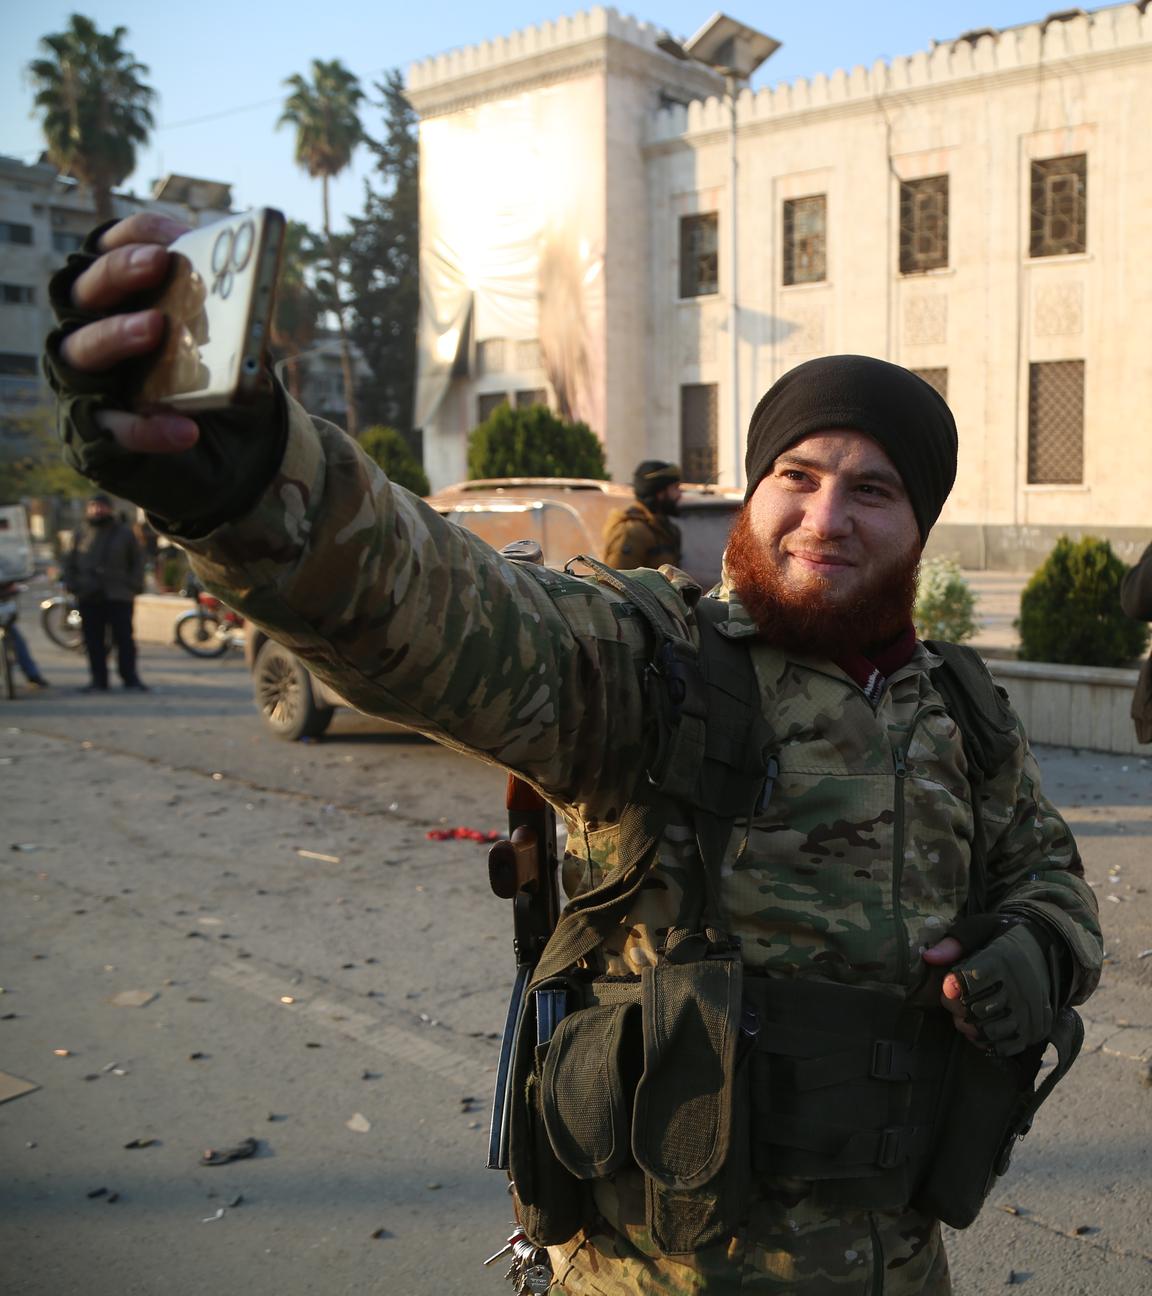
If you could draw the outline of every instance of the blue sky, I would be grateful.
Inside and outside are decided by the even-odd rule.
[[[590,5],[532,0],[492,0],[482,7],[471,0],[397,4],[390,0],[331,0],[305,7],[280,0],[202,0],[182,7],[153,0],[46,0],[34,6],[22,0],[0,0],[0,153],[34,162],[42,145],[38,125],[31,116],[32,92],[24,71],[44,33],[62,30],[75,9],[93,18],[101,28],[128,27],[127,48],[150,69],[149,81],[159,94],[156,131],[128,185],[145,194],[154,178],[171,171],[231,182],[237,206],[271,205],[316,227],[320,222],[320,188],[294,166],[292,129],[275,130],[285,76],[308,69],[313,58],[339,58],[368,85],[385,70],[532,25]],[[1040,19],[1057,6],[1050,0],[885,0],[871,6],[855,0],[768,4],[731,0],[726,12],[784,42],[753,80],[753,87],[910,53],[973,28],[1008,26]],[[691,35],[714,12],[707,1],[647,0],[646,7],[616,6],[681,38]],[[359,211],[370,162],[362,150],[352,169],[335,184],[333,216]],[[378,127],[379,114],[371,109],[364,115],[369,132]]]

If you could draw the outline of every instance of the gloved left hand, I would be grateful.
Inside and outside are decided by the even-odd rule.
[[[943,983],[942,1005],[956,1017],[957,1028],[969,1039],[1002,1057],[1012,1056],[1050,1036],[1055,1016],[1056,978],[1049,951],[1026,923],[1017,922],[971,953],[958,958],[963,949],[952,935],[923,953],[929,963],[952,962],[952,966]]]

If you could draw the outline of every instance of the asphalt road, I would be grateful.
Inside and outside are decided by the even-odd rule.
[[[83,663],[45,643],[30,626],[33,649],[55,688],[0,705],[0,783],[3,809],[0,944],[0,1070],[40,1086],[0,1105],[0,1290],[13,1296],[187,1296],[243,1290],[249,1296],[506,1293],[499,1266],[484,1271],[479,1261],[502,1243],[510,1216],[501,1175],[483,1169],[489,1093],[510,976],[510,913],[488,890],[483,846],[427,841],[426,830],[443,825],[500,828],[503,781],[500,772],[342,713],[324,742],[291,746],[266,736],[253,712],[242,662],[197,662],[168,647],[145,647],[141,669],[153,694],[78,697]],[[1152,841],[1152,762],[1054,750],[1041,752],[1049,787],[1074,824],[1106,916],[1110,959],[1102,989],[1087,1007],[1088,1052],[1045,1110],[977,1224],[951,1241],[957,1294],[975,1296],[1014,1282],[1038,1293],[1140,1294],[1152,1288],[1152,1089],[1144,1084],[1152,1047],[1152,934],[1148,847]],[[259,1139],[257,1155],[222,1166],[201,1166],[202,1151]],[[116,1003],[126,991],[156,996],[141,1007]]]

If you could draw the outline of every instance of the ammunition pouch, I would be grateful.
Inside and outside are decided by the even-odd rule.
[[[954,1030],[945,1012],[916,1008],[898,994],[794,978],[747,978],[746,997],[761,1018],[753,1069],[753,1165],[756,1173],[815,1181],[817,1199],[831,1206],[897,1211],[906,1206],[931,1157],[941,1091]]]
[[[515,1188],[518,1217],[527,1235],[540,1247],[558,1244],[573,1236],[584,1222],[589,1206],[584,1184],[556,1153],[548,1134],[542,1097],[545,1069],[551,1047],[560,1031],[550,1040],[539,1041],[536,995],[526,996],[514,1039],[511,1077],[512,1095],[508,1170]],[[574,1120],[561,1146],[578,1143],[586,1133],[594,1138],[598,1132]],[[555,978],[542,984],[544,990],[572,989],[562,978]],[[585,1063],[609,1067],[611,1062],[600,1053],[581,1059]],[[562,1018],[559,1026],[578,1021],[582,1014]],[[603,1045],[607,1031],[598,1039],[587,1038],[587,1044]]]
[[[535,1043],[535,1008],[527,1006],[518,1032],[512,1081],[517,1096],[510,1136],[509,1166],[525,1231],[540,1246],[568,1241],[591,1212],[591,1181],[609,1176],[625,1166],[638,1166],[645,1176],[647,1224],[657,1245],[666,1255],[691,1253],[729,1236],[744,1210],[749,1154],[747,1069],[736,1049],[741,1003],[741,969],[738,952],[730,953],[680,962],[666,960],[635,978],[603,978],[581,985],[567,982],[573,1010],[564,1015],[550,1041]]]
[[[973,1223],[996,1179],[1007,1171],[1016,1142],[1029,1132],[1035,1114],[1077,1057],[1085,1034],[1082,1021],[1075,1011],[1067,1008],[1058,1013],[1051,1038],[1007,1059],[978,1049],[957,1034],[952,1046],[941,1104],[942,1114],[929,1168],[911,1203],[915,1208],[961,1230]],[[1033,1087],[1047,1044],[1054,1046],[1058,1059],[1041,1084]]]
[[[713,955],[678,963],[668,958],[639,976],[566,982],[572,1007],[549,1042],[535,1043],[533,1010],[527,1009],[518,1036],[514,1082],[520,1095],[511,1134],[510,1166],[525,1231],[541,1246],[567,1241],[593,1215],[590,1182],[636,1166],[646,1178],[646,1226],[663,1254],[688,1254],[731,1237],[745,1217],[752,1178],[783,1177],[813,1182],[816,1201],[831,1208],[896,1211],[912,1207],[961,1229],[971,1223],[1040,1104],[1072,1063],[1083,1031],[1076,1013],[1064,1012],[1053,1037],[1060,1061],[1038,1089],[1032,1088],[1044,1046],[1002,1061],[965,1042],[943,1010],[912,1007],[900,995],[821,982],[742,975],[738,956]]]

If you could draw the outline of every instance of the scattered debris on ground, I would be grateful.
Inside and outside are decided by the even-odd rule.
[[[157,992],[140,989],[122,991],[113,996],[109,1001],[113,1006],[124,1007],[144,1007],[153,1002],[159,997]]]
[[[216,1166],[251,1157],[256,1153],[259,1147],[259,1140],[249,1137],[236,1144],[206,1149],[200,1159],[200,1164],[207,1166]]]
[[[436,841],[465,840],[480,843],[493,843],[503,839],[504,834],[494,831],[485,832],[469,827],[460,826],[446,829],[435,829],[427,831],[425,835],[427,839]]]

